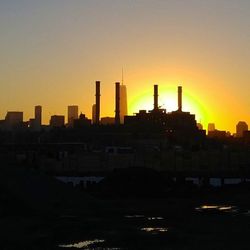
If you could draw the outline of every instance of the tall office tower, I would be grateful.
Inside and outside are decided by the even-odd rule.
[[[41,129],[42,121],[42,106],[38,105],[36,106],[35,107],[35,128],[36,130],[40,130]]]
[[[115,85],[115,124],[118,125],[120,124],[120,82],[116,82]]]
[[[96,124],[96,104],[93,104],[92,107],[92,124]]]
[[[248,131],[248,126],[246,122],[244,121],[239,121],[237,125],[236,126],[236,137],[243,137],[243,135],[244,131]]]
[[[95,106],[96,104],[95,111],[96,111],[95,114],[96,114],[95,117],[95,123],[98,124],[99,124],[100,120],[100,81],[96,81],[96,101]]]
[[[76,105],[70,105],[72,106],[68,106],[68,125],[69,127],[73,127],[74,123],[74,120],[78,119],[78,106]]]
[[[120,85],[120,121],[123,125],[124,121],[124,116],[128,115],[127,114],[127,94],[126,85],[122,85],[124,84]]]

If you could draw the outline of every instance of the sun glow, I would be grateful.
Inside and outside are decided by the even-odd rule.
[[[182,103],[183,111],[190,112],[191,114],[195,114],[196,120],[197,122],[202,124],[205,129],[209,120],[208,114],[206,110],[199,100],[192,95],[183,88],[183,92]],[[177,92],[177,86],[170,86],[172,87],[164,88],[160,87],[159,92],[159,96],[158,100],[159,108],[165,109],[169,112],[175,111],[178,109]],[[153,110],[153,90],[149,90],[144,92],[140,95],[138,95],[131,99],[129,103],[129,113],[131,114],[136,113],[140,110]]]

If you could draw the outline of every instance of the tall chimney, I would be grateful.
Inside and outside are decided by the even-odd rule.
[[[158,108],[158,85],[154,85],[154,110],[157,110]]]
[[[182,86],[178,86],[178,111],[180,111],[181,113],[182,109]]]
[[[120,82],[116,82],[115,85],[115,124],[118,125],[120,124]]]
[[[99,124],[100,118],[100,81],[96,81],[96,102],[95,117],[95,123],[98,124]]]

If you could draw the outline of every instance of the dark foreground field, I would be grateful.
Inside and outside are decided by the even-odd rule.
[[[250,249],[250,193],[247,187],[240,187],[219,189],[189,190],[184,187],[173,190],[160,197],[152,197],[148,198],[142,197],[102,197],[98,195],[94,198],[89,194],[81,190],[77,190],[41,176],[41,183],[46,182],[46,186],[41,186],[39,177],[22,178],[19,174],[13,185],[6,180],[5,185],[1,189],[0,229],[1,249],[5,250],[10,249],[26,250],[33,249],[75,249],[80,246],[84,249],[192,249]],[[39,185],[37,186],[31,182],[34,178]],[[49,194],[42,192],[45,188]],[[25,195],[21,196],[23,190],[25,190]],[[11,177],[15,179],[12,173]]]

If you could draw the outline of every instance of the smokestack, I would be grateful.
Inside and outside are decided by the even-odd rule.
[[[100,81],[96,81],[96,99],[95,114],[95,123],[98,124],[99,124],[100,118]]]
[[[181,113],[182,109],[182,86],[178,86],[178,111],[180,111]]]
[[[154,110],[157,110],[158,108],[158,85],[154,85]]]
[[[115,124],[118,125],[120,124],[120,82],[116,82],[115,85]]]

